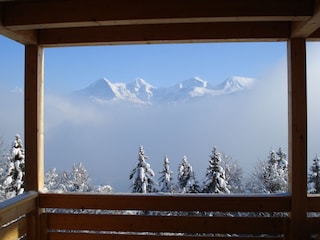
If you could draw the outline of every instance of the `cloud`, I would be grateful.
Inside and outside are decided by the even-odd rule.
[[[319,126],[320,118],[320,110],[319,106],[320,96],[320,85],[319,78],[320,74],[319,70],[320,62],[319,56],[320,56],[320,43],[308,43],[307,60],[307,89],[308,97],[307,101],[308,107],[308,155],[309,165],[316,154],[320,154],[320,130]]]
[[[70,169],[73,163],[82,162],[89,172],[94,184],[109,184],[117,191],[128,191],[130,184],[128,176],[137,163],[139,145],[143,145],[149,161],[158,178],[157,173],[162,170],[163,157],[167,154],[176,180],[178,164],[182,161],[182,157],[186,155],[196,174],[197,180],[202,181],[206,170],[213,145],[216,145],[219,151],[231,156],[248,174],[254,168],[258,160],[262,160],[266,158],[271,148],[276,149],[281,146],[286,152],[288,148],[288,118],[287,67],[285,59],[281,59],[270,69],[266,69],[257,80],[256,85],[249,91],[229,96],[183,105],[149,107],[145,108],[121,105],[113,106],[102,106],[73,101],[66,97],[54,95],[45,95],[45,164],[46,170],[53,167],[60,169]],[[316,153],[320,154],[320,130],[319,125],[320,119],[319,100],[320,84],[319,77],[320,45],[309,43],[308,48],[308,158],[309,165]],[[0,132],[9,143],[16,133],[23,135],[23,95],[16,92],[5,92],[0,89],[0,108],[2,112],[0,120],[0,126],[4,126]]]
[[[109,184],[117,191],[128,191],[130,184],[128,176],[137,163],[139,145],[143,145],[151,166],[156,173],[162,170],[163,158],[168,155],[176,180],[178,164],[182,161],[182,157],[186,155],[196,174],[198,180],[202,183],[213,145],[217,145],[218,150],[233,157],[245,171],[251,171],[259,159],[265,159],[271,147],[287,149],[287,108],[286,69],[281,61],[274,69],[259,79],[255,87],[250,91],[223,97],[181,105],[171,105],[148,107],[137,107],[121,105],[98,106],[76,102],[71,102],[66,98],[51,96],[46,99],[46,116],[45,120],[46,132],[45,154],[46,158],[46,168],[56,167],[60,169],[69,169],[74,162],[82,162],[89,172],[94,183],[99,184]]]

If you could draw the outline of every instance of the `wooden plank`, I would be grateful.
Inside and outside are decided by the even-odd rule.
[[[5,26],[12,30],[55,28],[118,25],[144,24],[177,23],[231,21],[235,22],[242,21],[303,21],[312,16],[312,1],[290,0],[240,0],[217,1],[197,0],[199,1],[187,0],[182,1],[176,0],[164,0],[150,1],[138,0],[134,1],[126,0],[66,0],[62,1],[16,1],[3,4],[5,8],[3,22]]]
[[[285,40],[290,36],[290,25],[286,22],[238,22],[236,23],[199,23],[177,24],[134,25],[98,27],[74,28],[48,29],[39,31],[39,44],[45,47],[50,47],[76,45],[91,45],[114,44],[148,43],[183,42],[202,42],[225,41],[255,41],[260,40],[264,41]]]
[[[27,45],[25,48],[25,116],[25,154],[26,158],[25,169],[25,189],[28,190],[40,191],[43,187],[44,183],[44,138],[43,134],[44,130],[43,123],[44,125],[43,112],[44,99],[43,72],[43,48],[37,45]],[[30,226],[28,230],[28,235],[34,240],[40,239],[40,229],[39,214],[41,210],[38,208],[34,211],[34,215],[30,219]]]
[[[37,31],[35,30],[27,30],[13,31],[9,30],[3,26],[2,22],[3,12],[2,6],[0,3],[0,34],[5,36],[20,43],[25,44],[37,44]]]
[[[47,224],[48,222],[47,218],[47,214],[45,214],[41,213],[39,217],[40,223],[40,227],[39,238],[42,240],[44,240],[49,239],[48,232],[48,228]],[[77,239],[76,237],[75,239]]]
[[[249,195],[245,196],[241,195],[222,195],[190,194],[186,195],[180,194],[175,195],[131,194],[70,194],[40,193],[39,200],[39,208],[46,208],[96,209],[117,210],[144,210],[167,211],[209,211],[232,212],[289,212],[291,208],[290,196],[282,195]]]
[[[26,218],[23,218],[18,221],[11,224],[5,227],[0,229],[0,239],[5,240],[16,240],[27,233],[27,227],[28,223]]]
[[[4,225],[5,224],[20,217],[33,211],[36,209],[36,199],[38,195],[37,193],[33,192],[27,192],[6,201],[0,203],[0,226]]]
[[[308,225],[308,232],[311,234],[320,234],[320,218],[318,217],[312,217],[307,219]]]
[[[309,194],[308,197],[307,202],[308,200],[308,204],[307,211],[310,212],[320,212],[320,194]]]
[[[310,41],[320,41],[320,29],[318,29],[310,35],[307,40]]]
[[[144,235],[122,234],[105,234],[83,233],[75,233],[51,232],[47,235],[49,235],[49,240],[76,240],[74,239],[81,240],[129,240],[127,239],[134,240],[240,240],[259,240],[263,239],[272,240],[279,240],[284,238],[282,237],[277,237],[273,236],[267,237],[268,236],[242,237],[237,236],[231,237],[232,236],[227,237],[209,236],[206,237],[202,236],[190,236],[182,235],[178,236],[162,235]]]
[[[308,37],[318,29],[320,28],[320,0],[315,0],[314,3],[313,12],[313,16],[311,17],[306,21],[297,21],[292,23],[291,33],[291,37],[294,38],[306,38]]]
[[[43,138],[43,106],[44,102],[43,91],[43,48],[36,45],[27,45],[25,48],[25,117],[25,154],[26,160],[25,169],[26,173],[25,182],[25,187],[27,191],[33,190],[38,191],[43,188],[44,177]]]
[[[65,230],[106,231],[129,232],[143,232],[156,233],[160,232],[176,233],[195,234],[199,233],[206,234],[214,233],[229,234],[279,234],[283,233],[286,220],[285,218],[275,217],[271,218],[261,217],[212,217],[190,216],[155,216],[129,215],[77,214],[65,214],[47,213],[48,230]]]
[[[306,223],[307,201],[307,105],[306,82],[306,44],[305,39],[290,39],[288,42],[288,83],[289,133],[289,152],[288,156],[289,160],[289,190],[292,196],[291,225],[291,239],[306,239]]]

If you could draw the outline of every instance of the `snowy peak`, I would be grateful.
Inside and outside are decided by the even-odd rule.
[[[135,94],[135,96],[144,101],[149,102],[150,102],[152,97],[153,97],[153,92],[156,88],[151,85],[141,78],[137,78],[134,82],[128,84],[127,87],[127,88],[130,92]]]
[[[86,88],[80,90],[75,92],[74,95],[88,97],[95,102],[103,103],[124,102],[139,104],[147,104],[149,105],[155,103],[162,104],[160,103],[185,102],[196,98],[205,97],[211,97],[225,95],[246,90],[251,88],[255,81],[253,78],[237,77],[230,77],[216,87],[212,87],[208,82],[198,77],[194,77],[183,81],[171,87],[165,88],[157,88],[150,84],[142,78],[138,78],[134,81],[128,84],[117,82],[119,83],[113,83],[105,78],[99,80],[93,83]]]
[[[113,83],[104,77],[103,79],[98,80],[92,84],[88,86],[88,87],[75,92],[74,95],[81,96],[89,97],[91,99],[95,102],[105,102],[126,101],[134,103],[144,103],[139,98],[138,99],[134,93],[133,93],[128,89],[127,88],[125,83]]]
[[[243,77],[234,76],[229,78],[222,84],[221,89],[222,91],[230,93],[235,92],[251,88],[255,81],[255,80],[256,79]]]
[[[206,88],[207,86],[207,82],[198,77],[195,77],[188,79],[182,82],[178,83],[178,88],[181,89],[193,90],[193,89],[198,87],[202,88]]]
[[[97,97],[105,97],[113,95],[113,91],[112,89],[114,88],[109,80],[105,78],[104,78],[96,81],[84,89],[82,89],[76,92],[76,94],[84,96],[93,96],[93,95]]]

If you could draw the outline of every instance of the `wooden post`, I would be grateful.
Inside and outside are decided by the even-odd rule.
[[[34,191],[38,191],[43,188],[44,166],[43,147],[43,90],[43,49],[36,45],[27,45],[25,48],[25,136],[26,166],[25,168],[26,172],[25,187],[27,191],[33,190]]]
[[[305,39],[299,38],[295,38],[288,41],[288,94],[289,126],[289,190],[292,200],[290,217],[291,219],[290,239],[307,239],[307,227],[306,223],[307,205],[307,105],[306,82],[306,43]]]
[[[44,184],[44,151],[43,128],[43,109],[44,99],[43,76],[43,48],[37,45],[26,45],[25,48],[25,120],[25,157],[26,161],[25,166],[25,191],[38,191],[42,189]],[[28,218],[28,239],[40,240],[40,217],[41,209],[37,208]]]

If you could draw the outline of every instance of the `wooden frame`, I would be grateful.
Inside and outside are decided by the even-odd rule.
[[[43,73],[43,48],[60,46],[159,43],[194,42],[258,41],[288,41],[288,77],[289,157],[289,168],[291,210],[290,215],[290,239],[306,239],[310,227],[307,220],[308,203],[315,207],[318,203],[319,197],[309,201],[306,192],[307,168],[307,116],[306,73],[306,41],[316,41],[320,39],[320,0],[219,0],[215,1],[201,0],[197,1],[191,0],[161,0],[149,1],[139,0],[132,2],[132,0],[68,0],[64,1],[54,0],[32,0],[18,1],[0,0],[0,33],[25,45],[25,135],[26,157],[28,161],[26,165],[26,189],[40,191],[43,186]],[[36,220],[35,224],[39,227],[40,223]]]

